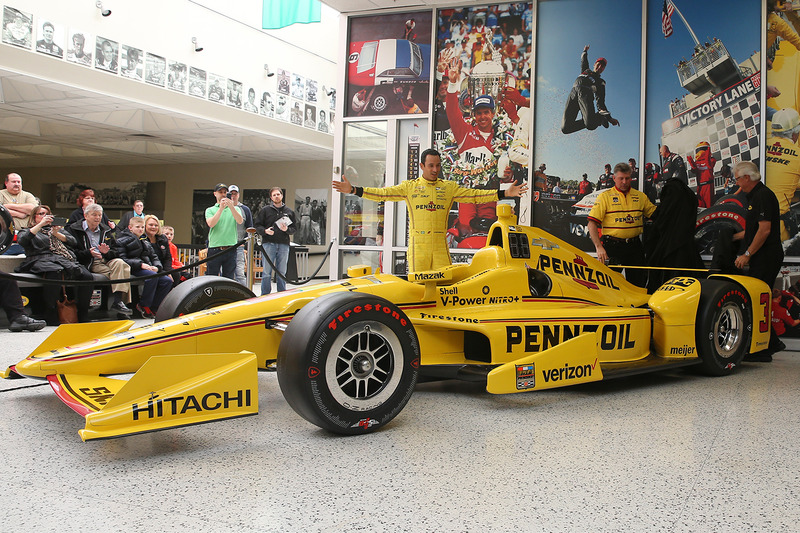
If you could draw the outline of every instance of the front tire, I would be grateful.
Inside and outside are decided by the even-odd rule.
[[[413,326],[402,310],[383,298],[365,294],[348,292],[321,296],[302,308],[292,320],[279,345],[277,371],[280,388],[287,401],[296,412],[311,423],[332,432],[347,435],[368,433],[384,426],[400,412],[409,400],[417,381],[419,362],[419,344]]]
[[[185,281],[170,291],[160,306],[156,314],[155,322],[176,318],[183,315],[255,297],[254,293],[232,279],[216,276],[199,276]]]
[[[701,281],[701,293],[696,323],[696,337],[697,347],[706,374],[720,376],[729,374],[740,364],[750,344],[752,325],[750,299],[746,292],[736,285],[726,281],[710,279]]]

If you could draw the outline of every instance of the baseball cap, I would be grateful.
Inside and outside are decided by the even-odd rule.
[[[233,185],[233,184],[228,187],[228,191],[231,192],[239,192],[239,188],[237,185]]]
[[[607,66],[607,60],[603,57],[598,57],[595,62],[596,63],[600,63],[604,66]]]
[[[488,95],[481,95],[475,99],[473,105],[473,109],[477,109],[479,107],[489,107],[494,112],[495,107],[494,99]]]
[[[216,192],[222,189],[228,190],[228,186],[223,183],[219,183],[215,186],[214,191],[215,192]]]
[[[784,108],[775,113],[772,118],[772,128],[773,132],[788,132],[800,125],[800,116],[797,111],[792,108]]]

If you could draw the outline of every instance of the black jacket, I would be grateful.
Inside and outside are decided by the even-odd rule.
[[[169,241],[165,235],[161,234],[162,235],[156,235],[156,244],[151,243],[147,237],[143,237],[152,248],[162,265],[162,270],[170,270],[172,263],[172,257],[169,245]]]
[[[93,260],[91,253],[91,243],[88,236],[83,228],[83,224],[84,220],[79,220],[66,228],[75,238],[77,242],[76,251],[77,261],[84,266],[89,267]],[[109,261],[118,257],[114,249],[115,241],[114,230],[101,222],[99,226],[101,233],[99,242],[107,244],[110,248],[108,252],[101,255],[105,261]]]
[[[144,235],[140,238],[126,229],[118,232],[115,246],[115,250],[118,256],[131,266],[131,272],[137,272],[145,264],[157,267],[159,272],[163,270],[162,264],[152,246]]]
[[[40,274],[63,271],[66,278],[74,278],[81,269],[76,260],[72,261],[61,255],[51,251],[49,234],[40,231],[35,234],[31,232],[29,228],[24,228],[18,235],[18,243],[25,249],[26,258],[15,271],[19,272],[27,272],[35,274]],[[64,230],[63,234],[68,239],[64,245],[74,253],[76,246],[76,240],[70,232]]]
[[[290,241],[289,236],[295,233],[297,229],[297,222],[295,213],[284,204],[280,207],[276,207],[273,202],[259,210],[255,218],[254,224],[258,234],[262,236],[263,242],[270,242],[288,245]],[[286,216],[293,222],[288,227],[286,232],[282,231],[275,222],[282,217]],[[264,232],[267,228],[271,228],[275,231],[274,235],[268,235]]]

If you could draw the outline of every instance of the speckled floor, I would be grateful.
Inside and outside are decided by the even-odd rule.
[[[48,387],[32,381],[0,381],[0,423],[5,463],[0,493],[4,531],[164,531],[519,532],[705,532],[798,531],[800,491],[800,353],[785,350],[770,364],[744,364],[734,376],[713,379],[680,371],[529,394],[491,396],[475,384],[451,382],[421,384],[403,412],[386,429],[367,436],[343,438],[327,434],[298,417],[281,397],[275,374],[260,373],[260,414],[255,417],[84,444],[76,434],[83,420],[60,402]],[[24,358],[53,328],[37,333],[0,333],[2,367]]]

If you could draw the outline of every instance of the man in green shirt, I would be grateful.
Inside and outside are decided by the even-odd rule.
[[[213,190],[217,203],[205,210],[206,221],[209,227],[208,244],[208,257],[218,254],[234,246],[237,242],[237,224],[241,224],[243,220],[241,212],[234,204],[233,200],[227,197],[228,187],[223,183],[218,183]],[[235,280],[236,262],[236,253],[232,251],[207,262],[206,275],[221,275]]]

